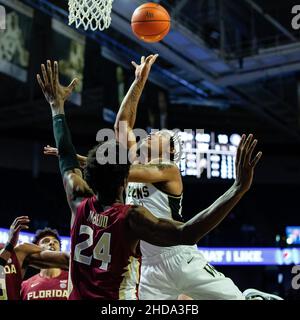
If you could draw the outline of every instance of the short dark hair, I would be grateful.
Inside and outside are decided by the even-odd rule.
[[[129,176],[130,164],[127,157],[128,153],[126,149],[113,139],[108,141],[99,143],[99,144],[89,151],[86,165],[84,169],[84,176],[87,183],[99,197],[102,204],[111,204],[117,199],[119,188],[124,184],[124,180]],[[106,150],[114,150],[116,163],[115,164],[105,163],[107,158],[107,154]],[[120,164],[119,157],[123,153],[126,157],[125,164]],[[105,151],[106,152],[100,152],[98,151]],[[104,163],[106,164],[99,164]]]
[[[35,236],[32,242],[32,243],[37,244],[43,238],[47,236],[52,236],[58,240],[61,246],[61,240],[58,231],[55,229],[53,229],[46,227],[44,229],[40,229],[36,231]]]

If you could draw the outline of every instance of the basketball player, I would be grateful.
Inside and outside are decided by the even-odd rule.
[[[50,268],[46,269],[41,269],[38,274],[22,282],[21,295],[22,300],[67,300],[68,294],[68,272],[59,268]],[[49,228],[45,228],[36,232],[33,242],[44,250],[48,250],[56,252],[61,252],[61,244],[59,235],[57,231],[53,229]]]
[[[175,299],[174,293],[185,293],[193,299],[244,299],[243,295],[233,282],[207,263],[203,255],[198,251],[197,246],[160,247],[141,240],[142,263],[139,293],[139,299]],[[148,209],[158,218],[171,219],[177,221],[182,221],[182,208],[183,186],[180,172],[175,162],[180,154],[180,142],[176,134],[168,130],[162,130],[151,135],[141,143],[140,150],[139,165],[132,166],[129,178],[129,185],[127,203],[134,204],[139,204]],[[121,105],[115,124],[116,137],[120,142],[126,140],[131,152],[137,152],[137,143],[133,132],[136,116],[138,103],[152,67],[158,56],[157,54],[141,58],[140,66],[136,62],[131,62],[135,68],[135,79]],[[245,298],[261,297],[263,299],[282,299],[276,296],[263,293],[253,289],[247,289]],[[255,147],[257,140],[252,141],[254,135],[248,135],[246,145]],[[262,153],[258,153],[254,161],[259,161]],[[121,124],[123,131],[120,130]],[[120,133],[126,136],[120,136]]]
[[[71,226],[71,278],[73,286],[69,299],[135,299],[139,268],[137,257],[137,245],[141,239],[152,245],[159,247],[185,245],[185,247],[177,247],[168,254],[150,257],[154,273],[147,272],[148,279],[157,290],[158,299],[176,299],[182,292],[192,298],[199,293],[199,288],[191,288],[192,277],[197,280],[195,272],[199,266],[198,251],[189,245],[197,243],[201,238],[221,222],[249,189],[252,184],[254,169],[263,153],[259,152],[253,159],[252,154],[257,143],[250,134],[247,139],[243,134],[236,157],[236,179],[232,187],[210,206],[185,223],[153,216],[145,206],[132,205],[124,205],[123,195],[127,187],[130,164],[118,164],[120,154],[125,152],[124,147],[114,140],[102,143],[89,152],[85,169],[85,181],[82,175],[64,113],[64,103],[71,94],[77,82],[75,78],[67,88],[60,85],[58,75],[58,63],[54,61],[54,73],[50,61],[47,61],[47,71],[45,65],[41,65],[43,78],[37,74],[37,79],[52,111],[54,135],[59,156],[59,164],[69,205],[72,211]],[[219,275],[211,266],[206,265],[206,285],[212,288],[206,291],[209,299],[220,290],[222,296],[222,289],[215,284],[221,282],[230,285],[231,291],[226,293],[227,298],[242,298],[232,281]],[[112,151],[117,164],[107,162],[107,153]],[[160,275],[164,274],[164,278],[158,278],[159,274],[155,267],[155,263],[161,270]],[[157,166],[154,173],[158,173],[163,169]],[[202,289],[205,290],[204,281],[202,276]],[[167,268],[173,268],[172,272]],[[142,165],[139,170],[143,171]],[[190,276],[185,275],[189,272]]]
[[[196,246],[160,247],[141,240],[142,262],[139,295],[139,299],[176,299],[176,293],[186,293],[194,299],[244,299],[243,295],[237,288],[232,281],[209,265],[202,254],[198,251]],[[152,212],[157,218],[171,219],[175,221],[183,221],[181,216],[183,189],[181,175],[175,161],[180,149],[179,141],[171,131],[163,130],[152,135],[141,144],[141,163],[132,165],[129,174],[128,180],[136,183],[129,183],[127,203],[143,206]],[[129,149],[134,153],[137,148],[133,130],[136,117],[137,106],[151,68],[158,55],[152,55],[146,58],[142,57],[140,66],[133,62],[136,78],[125,98],[118,114],[115,126],[117,138],[121,141],[124,137],[120,137],[120,125],[123,121],[123,135],[124,129]],[[263,293],[253,289],[245,291],[245,298],[282,299],[276,296]],[[46,154],[57,154],[57,150],[48,146],[44,149]],[[78,161],[84,165],[86,158],[79,155]],[[248,138],[251,142],[253,138],[251,134]],[[172,281],[172,279],[180,279],[180,281]],[[170,150],[169,154],[163,150]],[[151,152],[154,157],[150,158]],[[187,252],[189,256],[186,258]]]
[[[34,244],[27,243],[16,245],[17,239],[11,244],[6,245],[4,250],[1,255],[7,262],[4,268],[5,277],[5,281],[1,281],[0,288],[0,300],[21,300],[20,290],[21,292],[21,284],[28,266],[31,266],[39,269],[42,268],[57,268],[68,269],[69,255],[61,252],[57,252],[46,250]],[[22,224],[22,228],[27,229],[25,225],[29,222],[28,217],[19,217],[17,223],[13,224],[13,230],[20,230]],[[10,258],[8,258],[8,250],[10,254]],[[0,250],[4,247],[0,246]],[[16,246],[13,248],[14,243]]]

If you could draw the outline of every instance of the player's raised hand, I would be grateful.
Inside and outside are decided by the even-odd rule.
[[[21,216],[16,218],[10,227],[8,242],[15,247],[17,244],[19,238],[19,234],[21,230],[25,229],[29,229],[28,224],[30,221],[28,216]]]
[[[58,149],[50,146],[51,145],[48,145],[44,147],[44,152],[42,152],[46,155],[54,156],[58,156]]]
[[[262,156],[262,152],[258,152],[254,157],[253,152],[258,142],[255,138],[253,141],[253,136],[251,133],[246,139],[246,135],[243,135],[237,150],[236,161],[236,176],[235,185],[242,193],[247,192],[250,188],[253,180],[254,172],[256,166]]]
[[[51,145],[48,145],[44,147],[44,151],[42,152],[46,155],[53,156],[58,156],[58,149],[50,146]],[[84,168],[85,167],[87,158],[84,156],[77,154],[77,160],[78,160],[81,167],[82,168]]]
[[[69,98],[76,86],[79,80],[76,78],[71,82],[69,86],[65,87],[60,84],[59,79],[58,62],[54,60],[53,66],[50,60],[47,60],[47,67],[43,64],[41,65],[42,77],[37,73],[37,80],[41,88],[46,99],[50,105],[53,111],[58,111],[63,112],[64,102]]]
[[[132,61],[132,64],[135,68],[135,76],[137,80],[146,81],[147,81],[152,66],[155,62],[159,55],[157,54],[153,55],[149,55],[146,59],[144,56],[142,56],[140,64],[135,63],[137,62]]]

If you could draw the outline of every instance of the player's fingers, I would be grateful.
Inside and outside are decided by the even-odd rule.
[[[42,72],[45,86],[46,88],[49,83],[49,80],[47,74],[46,69],[44,64],[42,64],[41,67]]]
[[[247,152],[246,159],[246,163],[249,164],[250,164],[251,158],[252,158],[252,154],[256,146],[258,141],[255,139],[252,143]]]
[[[14,220],[24,220],[25,218],[25,220],[30,218],[27,216],[21,216],[19,217],[18,217]]]
[[[151,60],[151,64],[154,64],[157,59],[159,56],[159,54],[154,54],[156,55],[152,56]]]
[[[245,165],[246,158],[248,153],[249,146],[252,140],[253,136],[252,134],[249,134],[245,142],[243,147],[243,151],[241,155],[241,160],[243,165]]]
[[[53,75],[52,68],[50,60],[47,60],[47,67],[48,77],[52,91],[52,93],[54,93],[53,82]]]
[[[132,61],[131,63],[136,69],[138,66],[138,64],[136,62]]]
[[[236,159],[236,163],[237,165],[240,161],[240,160],[242,149],[246,135],[244,133],[241,138],[240,142],[237,149]]]
[[[28,229],[30,228],[26,225],[19,225],[16,229],[15,227],[15,232],[18,232],[23,229]]]
[[[23,220],[19,221],[15,226],[14,229],[18,229],[19,227],[23,225],[27,225],[30,221],[31,220]]]
[[[74,90],[77,85],[79,81],[78,77],[77,79],[76,77],[75,80],[74,78],[68,87],[69,91],[70,89],[72,93],[73,89]]]
[[[246,150],[249,150],[249,148],[251,144],[253,138],[253,134],[249,134],[245,143],[245,146],[244,146]]]
[[[58,63],[57,61],[54,61],[54,70],[53,81],[53,85],[55,92],[53,93],[56,93],[57,87],[59,83],[59,78]]]
[[[150,63],[153,57],[153,55],[149,55],[146,59],[145,62],[146,64]]]
[[[141,59],[141,63],[142,65],[145,61],[145,56],[142,56]]]
[[[37,80],[42,90],[43,94],[45,94],[45,87],[40,75],[38,73],[37,75]]]
[[[20,224],[20,229],[29,229],[29,226],[28,226],[24,224],[22,224],[21,226]]]
[[[252,168],[255,168],[262,156],[262,152],[258,152],[258,153],[251,163],[250,164]]]

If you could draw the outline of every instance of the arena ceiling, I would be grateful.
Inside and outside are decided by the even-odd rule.
[[[159,69],[153,73],[152,81],[169,91],[172,105],[202,108],[204,117],[215,119],[223,119],[218,110],[227,110],[228,116],[238,117],[240,126],[261,124],[261,131],[266,123],[280,133],[279,140],[285,141],[284,137],[300,142],[299,125],[299,110],[298,93],[300,61],[300,48],[299,35],[292,30],[290,25],[292,1],[263,1],[241,0],[237,1],[221,0],[170,0],[158,1],[171,12],[173,27],[169,35],[163,42],[152,45],[142,43],[133,36],[130,30],[130,18],[134,8],[145,1],[137,0],[115,0],[111,30],[103,32],[125,48],[132,50],[122,52],[119,47],[112,45],[106,46],[107,54],[123,65],[127,65],[132,51],[139,55],[155,52],[160,52]],[[22,108],[24,115],[17,123],[31,123],[32,116],[41,105],[42,100],[35,100],[28,103],[19,103],[2,109],[1,118],[8,128],[12,124],[8,121],[9,115]],[[49,0],[23,0],[28,4],[38,10],[59,19],[63,18],[63,14],[55,8],[67,10],[67,1]],[[243,116],[245,110],[247,117]]]

